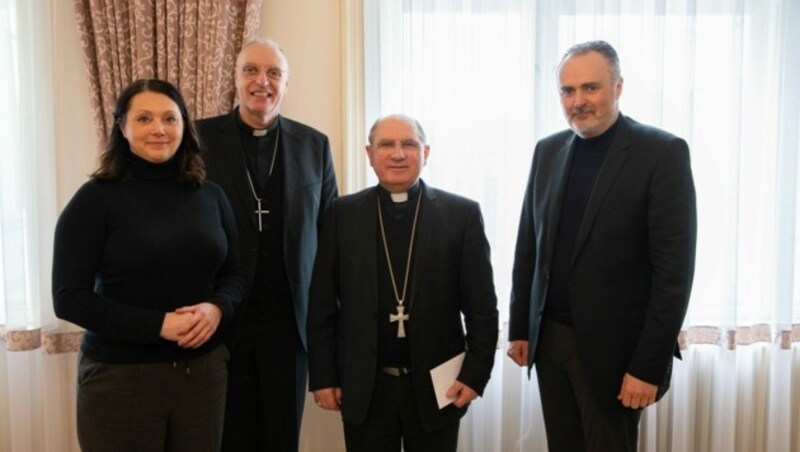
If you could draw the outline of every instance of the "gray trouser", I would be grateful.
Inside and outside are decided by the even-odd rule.
[[[229,356],[227,348],[221,345],[209,353],[187,361],[160,363],[132,364],[110,364],[99,362],[81,354],[78,367],[77,416],[78,439],[83,452],[168,451],[218,451],[221,443],[227,372],[226,367]]]

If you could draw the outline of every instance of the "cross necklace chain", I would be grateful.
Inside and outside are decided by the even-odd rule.
[[[404,313],[404,302],[406,297],[411,264],[415,233],[418,222],[418,218],[422,196],[422,190],[419,191],[412,227],[407,260],[402,291],[402,295],[398,291],[397,285],[389,252],[381,209],[380,193],[377,198],[377,205],[378,215],[381,233],[392,285],[397,305],[397,314],[389,314],[389,323],[398,322],[398,329],[397,338],[404,338],[406,335],[404,322],[409,320],[409,314]]]
[[[246,169],[247,178],[254,198],[256,202],[256,206],[255,213],[258,219],[258,231],[261,232],[263,228],[263,222],[262,215],[270,214],[270,211],[262,208],[262,198],[259,197],[255,189],[249,169]],[[273,154],[267,178],[268,180],[270,178],[273,172],[277,154],[277,149],[280,136],[280,127],[276,128],[275,146],[274,144]],[[264,135],[256,133],[261,131],[253,131],[254,136],[263,137]]]

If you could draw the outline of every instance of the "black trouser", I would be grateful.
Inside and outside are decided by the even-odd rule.
[[[549,452],[574,452],[578,451],[605,452],[637,451],[638,427],[641,411],[623,408],[611,410],[600,403],[589,384],[589,378],[578,358],[574,332],[569,326],[544,318],[536,358],[536,368]],[[620,375],[620,387],[623,380]]]
[[[368,415],[365,422],[359,425],[344,423],[345,441],[348,452],[399,452],[401,448],[401,439],[404,452],[455,452],[457,448],[459,421],[455,421],[451,426],[432,432],[427,432],[422,426],[415,398],[410,375],[396,377],[378,372]]]
[[[293,318],[267,325],[246,324],[231,355],[231,359],[228,367],[229,373],[223,446],[223,451],[238,452],[246,451],[296,452],[298,448],[300,427],[306,392],[307,358],[299,338]]]
[[[84,452],[197,451],[217,452],[221,444],[226,382],[226,364],[229,356],[227,348],[223,345],[204,355],[187,361],[163,363],[131,364],[109,364],[95,361],[83,355],[79,356],[77,402],[77,427],[79,444]]]

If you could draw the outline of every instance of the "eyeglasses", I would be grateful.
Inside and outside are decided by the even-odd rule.
[[[250,79],[255,78],[259,76],[261,72],[266,72],[267,78],[275,82],[279,82],[289,73],[285,71],[278,67],[268,67],[263,69],[256,65],[251,64],[247,64],[242,67],[242,73],[246,78]]]
[[[404,140],[400,141],[390,140],[381,140],[372,147],[377,149],[382,152],[393,152],[399,147],[406,153],[417,151],[420,151],[423,147],[423,145],[415,140]]]

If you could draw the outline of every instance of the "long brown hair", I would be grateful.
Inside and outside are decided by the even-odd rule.
[[[114,122],[108,141],[107,147],[100,157],[100,166],[91,176],[97,180],[125,181],[130,179],[130,174],[127,170],[127,162],[131,152],[129,143],[122,133],[122,127],[134,96],[143,92],[155,92],[169,97],[178,107],[183,120],[184,128],[181,142],[176,153],[176,158],[180,159],[177,180],[190,187],[199,187],[205,180],[206,174],[205,165],[200,154],[200,148],[196,130],[189,116],[185,101],[177,88],[169,82],[157,79],[139,79],[124,89],[117,99],[113,114]]]

